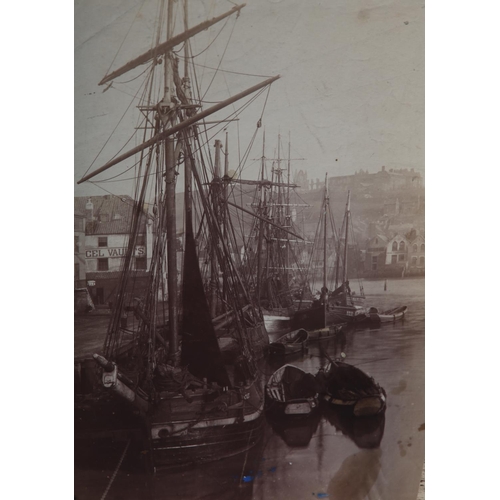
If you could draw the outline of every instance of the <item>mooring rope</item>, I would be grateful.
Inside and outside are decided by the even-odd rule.
[[[101,498],[101,500],[105,500],[105,499],[116,476],[120,468],[127,451],[129,446],[131,442],[131,438],[130,438],[127,443],[118,463],[111,477],[107,487],[103,494]]]

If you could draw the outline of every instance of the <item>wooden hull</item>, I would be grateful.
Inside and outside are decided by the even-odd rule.
[[[158,468],[169,468],[193,464],[200,464],[234,455],[249,449],[258,442],[263,424],[264,396],[261,388],[255,383],[246,389],[242,397],[236,403],[214,400],[210,402],[210,398],[193,398],[190,404],[181,397],[160,402],[158,408],[150,419],[150,436],[154,465]]]
[[[239,423],[232,419],[226,420],[226,425],[222,419],[218,422],[203,421],[204,427],[193,427],[177,436],[173,435],[168,438],[158,438],[152,440],[152,450],[155,467],[161,469],[178,467],[188,465],[201,464],[233,456],[250,449],[258,442],[262,434],[263,414],[260,410],[251,417],[254,419]],[[164,427],[159,423],[152,427],[152,433]]]
[[[404,320],[407,309],[407,305],[402,307],[392,310],[379,313],[376,309],[375,311],[370,310],[369,315],[370,321],[376,323],[393,323],[400,320]]]
[[[308,334],[306,330],[301,329],[289,333],[278,339],[270,344],[269,349],[271,355],[283,355],[292,354],[305,351],[308,339]]]
[[[386,394],[383,388],[378,385],[375,381],[360,369],[346,363],[341,362],[330,366],[327,370],[320,370],[316,376],[320,389],[322,399],[333,406],[344,410],[357,417],[370,416],[376,415],[384,411],[386,407]]]
[[[266,396],[268,403],[268,409],[272,414],[284,417],[288,416],[292,417],[309,415],[318,410],[318,388],[315,377],[292,365],[288,364],[280,368],[272,374],[266,386]]]
[[[312,307],[296,311],[291,320],[290,324],[291,328],[296,329],[303,328],[309,331],[312,330],[324,328],[326,325],[325,312],[323,307]]]
[[[352,306],[333,306],[332,311],[332,317],[335,319],[331,322],[335,324],[342,323],[359,323],[366,322],[369,318],[368,314],[364,308]]]
[[[322,329],[332,325],[340,325],[346,323],[358,323],[365,322],[369,319],[364,308],[345,306],[336,306],[330,305],[326,312],[323,307],[313,307],[296,311],[291,320],[291,327],[294,329],[303,328],[309,331]]]
[[[129,403],[114,393],[102,390],[98,394],[78,395],[75,402],[75,455],[89,455],[87,448],[95,449],[98,456],[104,454],[99,451],[112,447],[118,447],[132,438],[135,450],[147,450],[146,455],[140,455],[149,463],[148,467],[171,468],[208,462],[237,454],[249,449],[257,443],[262,433],[265,396],[262,379],[258,379],[244,389],[217,393],[209,389],[186,390],[187,399],[181,395],[165,397],[144,416]],[[160,398],[165,393],[159,393]]]

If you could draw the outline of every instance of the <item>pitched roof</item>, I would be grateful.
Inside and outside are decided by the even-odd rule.
[[[74,205],[75,213],[86,213],[86,205],[90,198],[93,205],[93,209],[94,221],[87,220],[86,233],[98,235],[115,234],[125,234],[130,233],[130,228],[135,202],[130,196],[126,195],[117,196],[113,195],[104,195],[106,196],[78,197],[74,197]],[[141,232],[145,232],[146,214],[144,211],[139,226]]]

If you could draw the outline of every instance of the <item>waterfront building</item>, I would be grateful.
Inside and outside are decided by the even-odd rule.
[[[425,270],[425,239],[421,234],[417,234],[409,241],[408,258],[408,268],[409,274],[414,275],[419,275],[424,274]]]
[[[85,215],[80,212],[75,212],[74,215],[74,289],[83,288],[85,287],[86,271],[85,248]]]
[[[364,276],[373,278],[378,277],[396,277],[412,275],[425,275],[425,237],[413,228],[407,235],[396,234],[388,238],[381,233],[377,233],[367,240],[365,245],[364,256]]]
[[[85,229],[84,246],[80,251],[84,256],[85,284],[95,305],[110,305],[115,301],[124,258],[127,252],[130,226],[133,214],[134,200],[128,196],[105,195],[90,198],[86,197],[75,197],[75,213],[85,213]],[[139,219],[139,232],[135,247],[132,281],[147,286],[152,252],[152,222],[146,211],[142,210]]]
[[[377,234],[368,240],[366,245],[365,258],[365,271],[379,271],[384,268],[386,259],[387,239],[383,234]]]
[[[387,242],[386,247],[386,258],[385,265],[395,265],[397,264],[405,266],[408,259],[408,247],[409,243],[406,237],[402,235],[397,234]]]

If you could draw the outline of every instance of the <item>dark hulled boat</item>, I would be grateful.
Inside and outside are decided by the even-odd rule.
[[[386,394],[384,389],[374,381],[374,379],[355,366],[342,362],[332,362],[325,368],[320,370],[316,376],[317,380],[321,387],[320,391],[322,399],[328,403],[336,407],[341,408],[357,417],[376,415],[384,411],[386,407]]]
[[[304,328],[308,330],[320,330],[332,325],[338,325],[346,323],[358,323],[367,321],[367,314],[364,305],[364,293],[361,287],[359,296],[351,291],[347,277],[347,265],[350,219],[350,191],[348,196],[343,224],[344,230],[344,246],[342,252],[341,239],[337,237],[330,205],[327,182],[327,177],[325,177],[325,188],[320,218],[318,224],[311,260],[309,279],[313,282],[322,282],[322,287],[318,297],[305,307],[299,307],[291,319],[291,328]],[[314,271],[322,271],[321,277],[316,276]],[[328,287],[330,283],[334,286],[334,290],[330,292]],[[328,261],[332,261],[331,255],[335,256],[335,263]],[[315,251],[319,254],[315,260]],[[335,238],[339,239],[335,246]]]
[[[274,372],[269,379],[266,386],[266,395],[269,402],[269,412],[283,416],[300,416],[309,415],[318,410],[318,385],[315,377],[311,374],[307,373],[293,365],[288,364],[283,366]]]
[[[166,41],[106,76],[99,84],[104,84],[142,64],[150,64],[146,72],[147,90],[139,107],[144,118],[140,129],[145,131],[141,144],[115,158],[79,181],[86,181],[133,155],[138,155],[140,165],[127,251],[123,263],[118,294],[101,354],[93,355],[103,384],[91,394],[78,394],[75,413],[82,416],[75,434],[76,440],[113,436],[117,423],[111,416],[118,411],[130,425],[127,415],[133,416],[144,437],[144,445],[154,467],[203,463],[240,453],[252,447],[259,439],[264,407],[264,382],[255,363],[265,352],[268,340],[260,310],[253,305],[231,257],[230,243],[225,236],[228,226],[221,225],[210,190],[203,145],[199,141],[202,130],[199,122],[211,114],[271,84],[277,77],[268,79],[201,112],[201,98],[191,88],[193,66],[188,66],[190,37],[242,9],[244,5],[237,6],[224,14],[187,29],[187,3],[176,13],[183,16],[185,32],[174,36],[174,1],[167,4]],[[148,265],[148,284],[145,295],[139,298],[129,291],[132,286],[139,218],[143,217],[147,206],[154,207],[145,213],[153,229],[152,257]],[[223,311],[214,306],[214,293],[209,300],[200,268],[200,245],[203,240],[210,247],[213,277],[222,277]],[[176,182],[179,167],[184,169],[185,185],[185,225],[183,233],[183,264],[180,284],[177,271]],[[182,77],[173,48],[183,43],[186,63]],[[122,328],[123,311],[133,311],[138,323],[131,329]],[[201,215],[195,234],[193,216],[194,192]],[[160,19],[157,38],[158,43],[165,23]],[[159,84],[151,84],[159,76]],[[81,413],[86,404],[89,411]],[[223,326],[218,319],[225,317]]]

